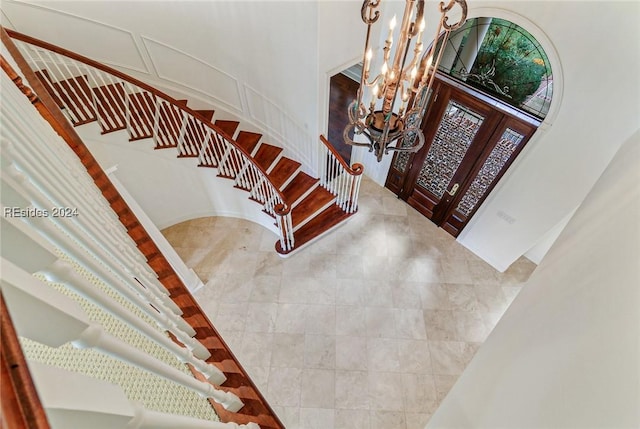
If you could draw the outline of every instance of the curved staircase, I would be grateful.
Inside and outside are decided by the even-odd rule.
[[[314,178],[303,172],[301,163],[285,156],[283,149],[263,141],[261,134],[244,130],[238,121],[216,119],[214,110],[191,110],[186,100],[177,100],[156,89],[120,72],[77,54],[19,33],[7,30],[34,72],[73,126],[78,126],[98,121],[102,134],[126,130],[130,141],[153,138],[156,149],[175,149],[179,158],[197,158],[199,167],[216,169],[218,177],[233,180],[236,188],[246,191],[249,199],[261,205],[263,211],[273,217],[281,236],[275,247],[280,256],[288,256],[346,220],[356,212],[358,192],[363,167],[359,164],[349,167],[324,137],[320,137],[323,153],[320,177]]]

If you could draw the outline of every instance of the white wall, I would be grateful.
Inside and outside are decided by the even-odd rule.
[[[277,1],[125,2],[45,2],[30,4],[5,0],[2,4],[3,20],[8,26],[95,57],[153,83],[184,93],[197,103],[219,107],[266,131],[265,140],[282,145],[311,171],[317,167],[317,135],[326,131],[328,75],[360,57],[366,29],[359,16],[360,1]],[[539,1],[469,0],[469,17],[487,13],[510,18],[552,43],[545,47],[557,53],[559,61],[551,66],[562,74],[564,84],[555,86],[556,115],[545,120],[544,130],[537,133],[459,237],[460,242],[501,271],[511,263],[551,235],[554,228],[578,206],[619,147],[640,125],[639,89],[640,52],[640,2],[589,1]],[[369,153],[354,156],[366,164],[365,174],[383,184],[389,160],[379,165]],[[426,16],[434,16],[435,2],[427,2]],[[397,10],[404,2],[395,0],[384,7]],[[389,17],[382,17],[379,25],[386,26]],[[504,214],[515,221],[506,223]]]
[[[640,130],[623,145],[556,242],[431,419],[426,428],[640,428]]]

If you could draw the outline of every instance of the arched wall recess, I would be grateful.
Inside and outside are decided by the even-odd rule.
[[[555,99],[555,59],[550,59],[542,43],[527,28],[534,28],[542,38],[543,32],[520,15],[502,10],[479,8],[460,29],[453,31],[448,41],[444,35],[438,44],[442,49],[444,59],[439,66],[441,82],[433,90],[437,93],[423,120],[422,130],[426,145],[415,154],[399,153],[394,155],[385,186],[438,225],[457,237],[509,168],[534,133],[539,138],[538,127],[554,105],[554,114],[558,114]],[[538,90],[544,95],[538,98]]]
[[[544,31],[532,21],[520,14],[506,9],[489,7],[481,7],[468,10],[468,19],[484,17],[499,18],[513,22],[529,32],[539,43],[545,52],[550,63],[553,74],[553,94],[548,112],[523,150],[498,182],[493,190],[488,195],[476,213],[467,226],[458,237],[458,241],[464,245],[467,236],[472,229],[476,221],[484,215],[487,208],[500,192],[523,161],[536,150],[537,144],[547,133],[552,126],[560,110],[564,92],[564,74],[561,60],[554,44]],[[558,235],[546,240],[552,243]],[[498,266],[493,262],[492,265]]]
[[[535,38],[547,55],[553,74],[553,94],[549,110],[528,143],[503,176],[479,208],[474,217],[481,217],[484,207],[488,206],[511,176],[528,154],[535,150],[538,141],[540,141],[552,126],[559,112],[563,97],[564,81],[563,67],[554,44],[544,31],[534,22],[522,15],[507,9],[490,7],[469,8],[467,20],[484,17],[504,19],[518,25],[527,31]],[[464,239],[466,234],[463,230],[459,238]],[[475,221],[471,219],[469,226]]]

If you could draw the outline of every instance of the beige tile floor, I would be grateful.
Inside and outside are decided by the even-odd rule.
[[[277,236],[260,226],[240,219],[214,217],[197,219],[175,225],[162,232],[206,284],[194,295],[224,337],[288,429],[422,429],[430,417],[536,266],[522,257],[505,273],[497,272],[387,190],[365,179],[362,183],[359,212],[341,228],[291,257],[283,260],[272,250]]]

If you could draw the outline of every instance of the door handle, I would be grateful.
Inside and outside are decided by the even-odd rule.
[[[451,196],[455,196],[456,193],[459,187],[459,185],[457,182],[456,185],[455,183],[451,189],[452,190],[447,191],[447,193]]]

